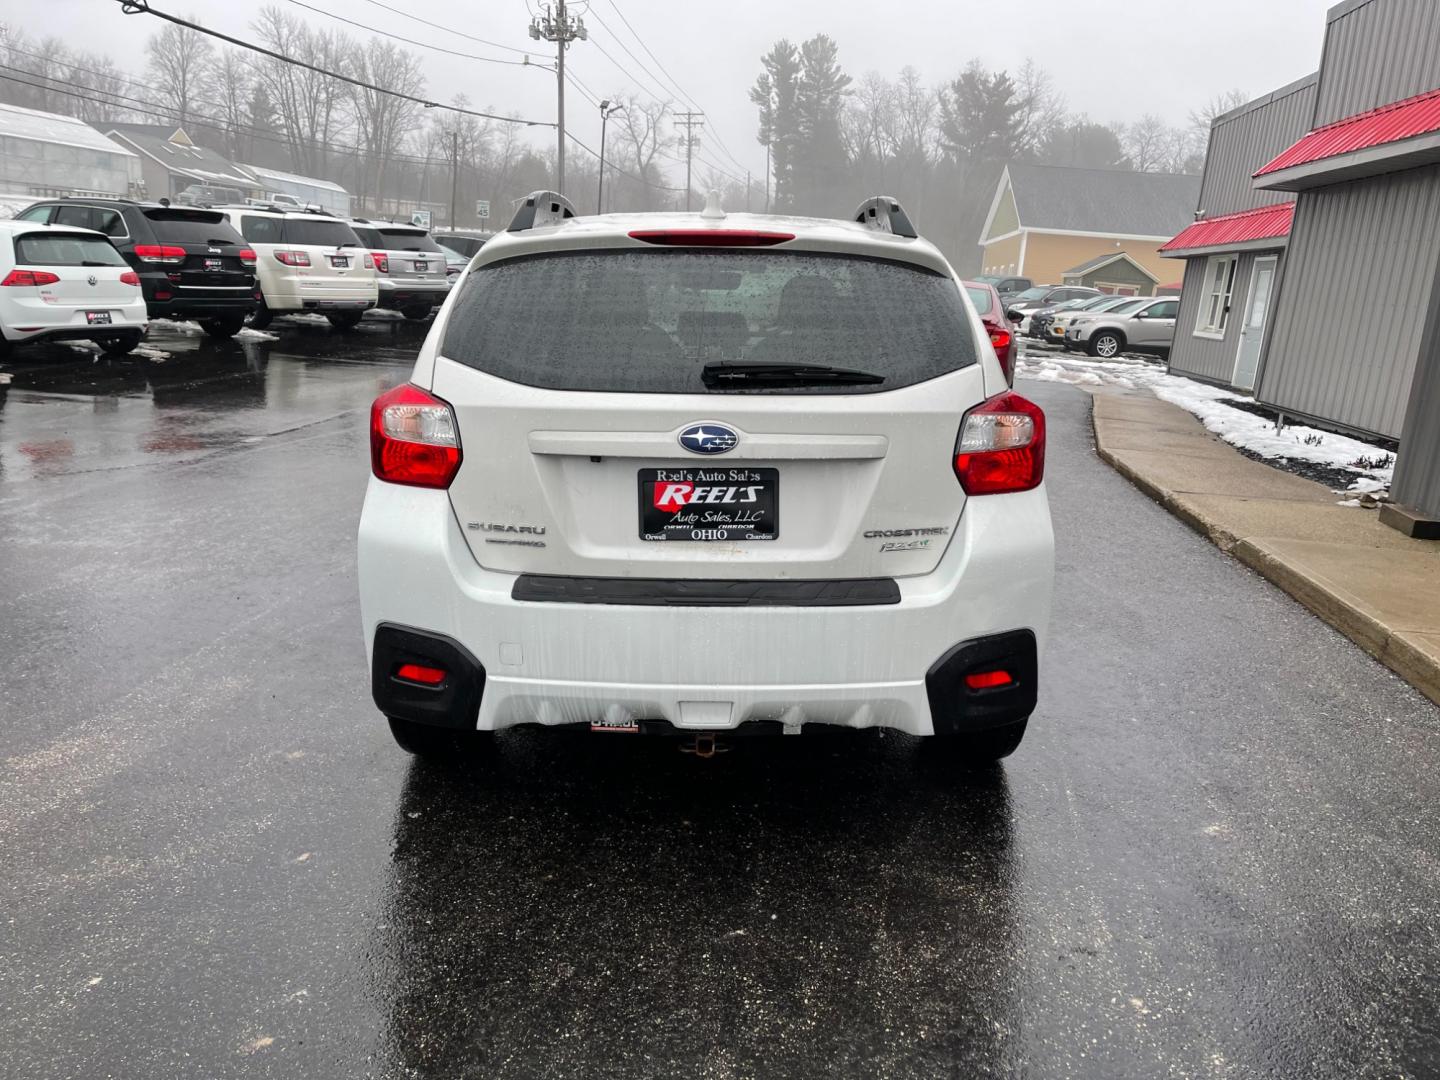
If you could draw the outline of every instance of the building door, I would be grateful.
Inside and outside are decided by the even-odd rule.
[[[1250,391],[1254,390],[1276,271],[1277,259],[1273,256],[1257,259],[1254,264],[1232,383],[1238,389]]]

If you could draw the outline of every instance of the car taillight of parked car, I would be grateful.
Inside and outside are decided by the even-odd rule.
[[[17,270],[10,272],[0,283],[0,287],[31,287],[58,283],[60,279],[57,275],[44,271]]]
[[[257,266],[257,256],[255,251],[251,249],[243,249],[238,254],[239,259],[243,266],[252,267]]]
[[[119,279],[121,283],[138,287],[141,283],[138,273],[131,271],[126,271],[121,274]]]
[[[381,273],[388,273],[388,256],[380,252],[372,252],[371,255],[374,261],[374,268]]]
[[[296,251],[276,250],[273,255],[279,262],[285,265],[295,267],[307,267],[311,265],[309,254],[303,251]]]
[[[166,264],[182,264],[187,256],[184,247],[173,245],[161,245],[139,244],[133,248],[135,256],[144,262]]]
[[[459,469],[461,458],[457,424],[450,405],[408,382],[380,395],[371,406],[371,448],[372,470],[377,479],[392,483],[429,488],[448,488]]]
[[[963,419],[956,447],[954,470],[966,494],[971,496],[1028,491],[1040,485],[1044,474],[1045,422],[1043,411],[1035,404],[1014,392],[1004,392],[969,410]]]

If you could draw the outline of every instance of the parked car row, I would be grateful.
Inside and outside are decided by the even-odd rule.
[[[446,253],[422,227],[385,221],[353,219],[271,203],[205,207],[113,198],[48,199],[24,209],[0,231],[0,259],[4,272],[0,295],[0,349],[23,340],[89,338],[114,353],[130,352],[140,343],[151,319],[194,320],[214,337],[231,337],[247,325],[263,328],[278,314],[308,312],[322,313],[339,329],[352,328],[370,308],[392,309],[412,320],[424,319],[441,304],[469,260],[460,253]]]

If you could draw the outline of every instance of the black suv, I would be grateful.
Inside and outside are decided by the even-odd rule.
[[[259,299],[255,273],[256,255],[241,235],[218,211],[122,199],[75,197],[37,203],[15,216],[19,219],[95,230],[106,235],[134,270],[138,272],[149,317],[196,321],[214,337],[231,337],[240,330]]]

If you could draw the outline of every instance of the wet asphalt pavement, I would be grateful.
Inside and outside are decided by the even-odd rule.
[[[1440,1069],[1440,711],[1291,601],[1151,504],[1094,457],[1086,395],[1068,386],[1021,384],[1051,415],[1050,487],[1058,545],[1057,604],[1039,709],[1018,755],[984,775],[945,775],[911,738],[888,736],[748,740],[709,762],[677,753],[672,743],[526,732],[503,736],[497,761],[444,768],[415,764],[395,747],[369,699],[354,582],[354,535],[366,473],[366,406],[378,389],[404,378],[424,327],[367,323],[355,336],[280,322],[277,341],[220,344],[162,329],[152,340],[168,358],[100,362],[66,347],[16,356],[0,410],[0,1077],[26,1078],[421,1077],[1431,1077]]]

